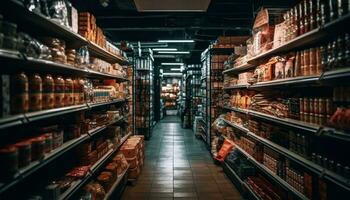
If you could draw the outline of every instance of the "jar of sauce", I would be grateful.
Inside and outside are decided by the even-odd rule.
[[[37,74],[33,74],[35,75],[30,76],[29,81],[29,110],[32,111],[37,111],[42,109],[42,81],[41,77]]]
[[[53,77],[49,74],[45,76],[43,80],[43,88],[42,99],[43,97],[42,105],[43,109],[50,109],[54,108],[55,104],[54,85],[54,81]]]
[[[54,82],[54,86],[55,90],[54,89],[55,102],[55,106],[56,108],[65,106],[64,105],[65,89],[65,83],[64,79],[60,76],[59,76],[55,78]]]
[[[24,72],[20,73],[11,77],[11,104],[11,113],[16,114],[28,112],[29,108],[29,89],[28,78]]]
[[[65,83],[65,99],[64,97],[65,101],[65,106],[70,106],[74,104],[74,100],[73,89],[74,85],[73,87],[73,82],[71,78],[66,78]]]

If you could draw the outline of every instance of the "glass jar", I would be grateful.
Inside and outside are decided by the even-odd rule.
[[[20,73],[11,77],[11,91],[10,89],[11,97],[11,113],[16,114],[28,112],[29,108],[29,95],[28,93],[29,89],[28,78],[24,72]]]
[[[54,82],[55,90],[54,97],[55,95],[55,106],[56,108],[65,106],[64,105],[65,89],[65,83],[64,79],[60,76],[56,77]]]
[[[29,110],[32,111],[37,111],[42,109],[42,81],[41,77],[38,74],[34,74],[30,76],[29,81]]]
[[[65,106],[70,106],[74,104],[74,100],[73,89],[74,87],[73,82],[71,78],[66,78],[65,83],[65,96],[64,100],[65,102]]]
[[[43,86],[42,101],[42,105],[43,109],[50,109],[54,108],[55,103],[54,88],[54,81],[53,77],[49,74],[45,76],[43,80]]]

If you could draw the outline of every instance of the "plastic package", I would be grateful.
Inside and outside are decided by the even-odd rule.
[[[78,52],[76,56],[77,62],[77,66],[80,67],[85,67],[89,65],[90,63],[90,59],[89,52],[87,46],[85,46],[81,47],[78,51]]]
[[[25,7],[30,11],[37,13],[41,13],[41,7],[40,0],[27,0],[23,1],[25,2]]]
[[[49,9],[50,15],[52,19],[57,21],[61,24],[68,27],[69,25],[68,18],[68,14],[67,5],[65,1],[61,0],[53,0],[50,5]]]
[[[17,49],[21,52],[25,54],[30,57],[48,60],[51,60],[52,58],[50,49],[48,47],[37,40],[33,38],[27,34],[23,33],[19,33],[18,36],[18,42]]]

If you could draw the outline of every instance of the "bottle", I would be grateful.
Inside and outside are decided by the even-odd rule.
[[[298,8],[299,6],[299,35],[303,35],[305,33],[304,20],[304,10],[303,5],[304,5],[303,3],[299,3]]]
[[[309,67],[310,68],[309,73],[311,75],[316,75],[317,73],[317,67],[316,52],[317,54],[316,48],[311,48],[309,52],[310,52],[309,55],[310,56],[309,61],[310,62]]]
[[[55,106],[56,108],[63,107],[64,105],[65,89],[65,84],[64,80],[61,76],[57,76],[54,81],[55,91],[54,95],[55,97]]]
[[[298,7],[297,6],[293,8],[294,18],[293,25],[294,27],[294,31],[293,29],[295,37],[299,36],[299,25],[298,21],[299,22]]]
[[[294,77],[301,76],[301,53],[299,50],[296,54],[295,64],[294,69]]]
[[[312,30],[316,28],[316,18],[315,20],[316,16],[315,18],[316,11],[315,13],[315,7],[314,0],[309,0],[309,22],[310,30]]]
[[[309,5],[308,0],[304,0],[303,4],[304,4],[303,8],[304,6],[304,33],[306,33],[310,31],[310,18]]]

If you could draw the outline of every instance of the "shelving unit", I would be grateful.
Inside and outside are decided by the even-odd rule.
[[[202,84],[206,85],[207,90],[204,89],[205,93],[202,98],[203,108],[202,112],[204,112],[203,118],[204,118],[207,129],[206,132],[206,144],[209,149],[212,139],[212,134],[211,125],[221,112],[221,108],[217,106],[223,92],[223,75],[222,73],[224,69],[224,61],[226,61],[229,55],[233,54],[234,48],[210,48],[201,53],[202,69]]]
[[[345,130],[340,130],[330,127],[332,123],[311,123],[303,121],[297,117],[293,119],[285,117],[279,117],[264,113],[253,109],[259,109],[258,104],[259,100],[256,100],[251,107],[247,103],[247,109],[229,106],[238,103],[226,102],[223,110],[234,112],[234,116],[243,120],[245,126],[234,123],[223,118],[220,119],[225,122],[227,126],[233,127],[234,133],[229,133],[238,136],[242,135],[254,144],[263,147],[262,153],[265,157],[265,149],[274,153],[276,162],[282,165],[286,165],[290,163],[298,173],[307,174],[312,178],[312,184],[304,182],[303,188],[309,186],[313,190],[310,198],[300,192],[294,187],[287,182],[284,166],[277,166],[277,170],[282,170],[281,177],[270,170],[267,166],[270,163],[264,164],[256,159],[239,146],[235,144],[235,148],[241,152],[257,169],[268,177],[272,183],[280,186],[293,195],[297,199],[309,199],[320,198],[316,195],[326,196],[331,199],[339,195],[346,195],[350,193],[350,180],[345,171],[337,171],[331,166],[323,163],[328,161],[339,162],[336,166],[349,165],[341,156],[334,156],[334,154],[346,154],[344,149],[350,140],[349,133]],[[232,85],[224,87],[225,93],[234,94],[230,92],[241,92],[245,95],[250,93],[263,95],[272,91],[288,92],[281,99],[303,95],[318,96],[325,97],[332,99],[332,93],[335,87],[344,86],[349,86],[348,81],[350,74],[350,67],[337,64],[330,69],[326,67],[319,75],[299,76],[262,82],[251,84]],[[224,70],[223,74],[230,76],[253,71],[257,66],[265,64],[272,56],[283,56],[291,52],[302,51],[306,49],[317,47],[336,40],[337,44],[343,41],[341,37],[345,32],[350,33],[344,28],[350,25],[350,13],[319,27],[297,37],[277,47],[271,49],[254,57],[248,58],[247,62],[239,66]],[[307,153],[303,154],[291,147],[294,132],[303,137],[307,137],[309,141],[306,142]],[[265,127],[271,128],[271,130],[262,130],[256,133],[249,130],[246,125],[248,123],[254,127],[257,122]],[[348,108],[348,102],[335,102],[333,106],[338,107]],[[321,163],[312,158],[312,154],[317,156],[319,152],[321,159],[326,159],[326,161]],[[233,182],[242,185],[242,181],[236,176],[231,175]],[[278,131],[283,130],[284,131],[288,130],[287,138],[281,139],[283,136]],[[315,186],[315,184],[320,184],[321,180],[327,189],[321,189]],[[310,94],[304,95],[303,90],[309,88]],[[329,63],[328,59],[322,61],[325,66]],[[299,102],[297,106],[297,113],[304,111],[299,111]],[[264,133],[272,135],[261,137]],[[333,50],[327,49],[328,55]],[[332,92],[323,91],[326,88]],[[225,172],[232,174],[229,169]],[[250,120],[256,123],[250,124]],[[337,57],[334,59],[343,59]],[[344,93],[340,95],[349,95]],[[274,127],[279,129],[273,130]],[[230,140],[228,136],[226,139]]]
[[[30,35],[38,38],[43,37],[57,37],[65,42],[67,48],[78,49],[86,46],[90,54],[102,60],[111,64],[129,65],[130,63],[122,56],[114,54],[86,39],[71,29],[50,18],[36,12],[29,11],[20,0],[8,0],[3,3],[1,10],[6,19],[18,24],[18,29]],[[19,168],[17,173],[7,179],[2,179],[0,185],[0,199],[12,197],[12,196],[23,195],[36,187],[40,187],[45,184],[42,176],[38,176],[41,172],[51,170],[53,164],[59,162],[69,156],[76,148],[85,143],[94,140],[102,135],[110,126],[124,124],[125,117],[123,117],[85,132],[80,136],[70,140],[64,138],[64,142],[61,146],[42,154],[45,156],[38,160],[31,160],[28,166]],[[39,129],[46,126],[50,126],[54,120],[67,119],[71,117],[76,117],[80,114],[97,110],[113,107],[124,113],[120,107],[129,100],[122,96],[108,101],[83,100],[82,104],[32,112],[28,112],[14,115],[6,116],[0,119],[0,134],[2,142],[9,137],[10,142],[16,142],[36,136],[41,132],[34,133],[32,129]],[[26,73],[38,73],[43,74],[48,73],[55,76],[59,75],[97,80],[101,83],[104,80],[112,80],[118,83],[131,82],[127,77],[99,72],[86,67],[78,67],[46,60],[30,57],[21,52],[17,51],[0,49],[0,62],[3,67],[2,74],[15,74],[23,71]],[[91,166],[89,172],[85,177],[74,182],[69,189],[62,193],[58,199],[71,199],[78,194],[83,187],[106,163],[118,150],[120,147],[133,132],[131,131],[121,139],[122,140],[116,148],[110,150],[98,160],[95,164]],[[13,136],[12,131],[15,130],[22,131],[28,127],[28,135]],[[64,169],[55,170],[55,175],[66,175],[61,173]],[[33,180],[36,180],[35,185],[24,185]],[[54,175],[50,174],[45,181],[49,181]],[[67,136],[62,129],[62,138]],[[27,187],[26,192],[22,192],[23,187]]]
[[[135,55],[135,74],[136,72],[135,79],[135,108],[136,122],[135,120],[136,128],[136,134],[144,135],[146,139],[150,139],[152,133],[152,129],[154,125],[154,111],[153,104],[154,106],[153,79],[153,62],[152,51],[149,49],[140,49],[141,55]]]

